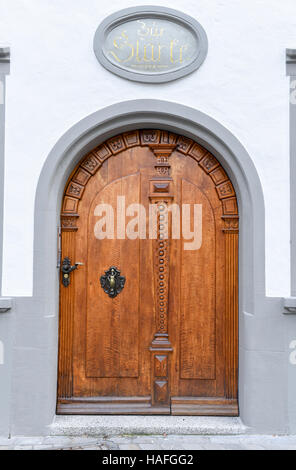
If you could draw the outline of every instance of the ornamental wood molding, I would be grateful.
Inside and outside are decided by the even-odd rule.
[[[231,182],[225,170],[214,156],[203,147],[189,138],[178,135],[174,133],[152,129],[146,130],[139,130],[122,133],[113,137],[97,147],[87,154],[76,167],[69,180],[66,189],[63,200],[61,215],[61,225],[63,231],[73,231],[77,230],[76,220],[79,216],[78,209],[79,202],[83,195],[84,190],[88,182],[96,173],[105,161],[111,157],[114,157],[127,149],[138,146],[149,146],[157,158],[155,167],[157,175],[160,177],[169,175],[169,168],[168,159],[172,152],[176,151],[195,160],[207,175],[211,178],[215,185],[217,193],[223,208],[223,216],[225,224],[225,231],[229,231],[238,230],[238,209],[235,191]]]

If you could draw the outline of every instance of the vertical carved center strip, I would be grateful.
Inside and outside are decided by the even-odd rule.
[[[157,225],[156,238],[153,242],[153,250],[154,256],[153,263],[155,290],[155,334],[150,349],[152,353],[152,384],[153,384],[151,396],[153,406],[169,407],[170,402],[169,377],[169,357],[168,353],[173,350],[169,339],[168,323],[169,293],[170,262],[169,255],[170,248],[169,237],[169,222],[168,211],[170,202],[173,198],[172,189],[173,181],[170,175],[170,169],[169,158],[176,145],[165,145],[159,144],[150,146],[156,158],[155,169],[155,175],[150,181],[150,202],[156,206],[156,221]]]
[[[156,307],[157,315],[158,333],[168,333],[168,303],[169,281],[169,250],[168,227],[168,211],[167,202],[161,201],[158,205],[158,235],[156,244],[157,246],[156,259],[156,268],[157,272],[155,273],[157,285]]]

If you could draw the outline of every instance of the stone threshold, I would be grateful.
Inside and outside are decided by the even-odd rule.
[[[53,424],[49,426],[49,435],[54,436],[98,436],[127,435],[161,435],[165,434],[178,435],[237,435],[249,433],[248,429],[238,417],[211,417],[189,416],[141,416],[137,415],[119,416],[102,415],[98,416],[74,415],[69,416],[63,415],[55,416]]]

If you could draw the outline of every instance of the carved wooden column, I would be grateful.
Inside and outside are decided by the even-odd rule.
[[[226,269],[226,277],[225,290],[226,306],[225,337],[226,377],[226,397],[230,399],[237,397],[237,373],[238,365],[237,361],[238,355],[238,284],[238,247],[239,225],[239,215],[230,215],[228,216],[223,216],[224,223],[225,243]]]
[[[73,326],[74,300],[74,277],[72,274],[70,284],[66,288],[60,281],[60,303],[63,310],[63,314],[60,318],[60,323],[59,327],[60,331],[60,343],[59,366],[59,388],[58,393],[59,397],[63,398],[72,397],[72,360],[70,352],[72,351],[73,337],[72,324]],[[61,243],[61,251],[63,259],[66,255],[71,260],[72,264],[75,262],[75,236],[77,229],[76,223],[78,215],[73,213],[68,213],[67,208],[67,204],[72,208],[72,203],[77,209],[78,200],[65,198],[64,206],[63,209],[67,209],[61,214],[61,228],[62,232]],[[61,279],[62,281],[62,273],[60,273]]]
[[[157,223],[156,238],[153,242],[154,262],[155,308],[156,318],[155,333],[150,348],[152,355],[152,382],[153,386],[152,395],[152,405],[159,406],[169,406],[170,402],[169,389],[169,353],[173,350],[169,339],[168,324],[169,289],[170,267],[170,262],[169,258],[170,254],[168,209],[170,204],[173,199],[173,181],[170,175],[170,169],[169,158],[176,146],[175,144],[157,144],[149,146],[157,159],[155,166],[155,175],[150,181],[150,187],[149,198],[151,203],[157,205]]]
[[[77,223],[79,217],[78,210],[79,203],[89,179],[97,172],[101,165],[101,161],[111,155],[111,151],[106,149],[104,145],[91,152],[85,157],[68,183],[64,196],[61,214],[61,248],[62,258],[68,257],[73,265],[76,261],[75,244],[76,231],[78,230]],[[65,287],[60,281],[60,309],[63,313],[60,317],[59,376],[59,384],[58,397],[63,398],[72,397],[72,360],[73,338],[73,324],[75,293],[75,275],[71,274],[69,286]]]

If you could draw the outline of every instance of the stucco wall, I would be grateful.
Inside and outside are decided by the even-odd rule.
[[[228,168],[238,186],[242,211],[240,254],[240,417],[255,432],[296,433],[295,384],[295,316],[283,316],[281,297],[290,294],[289,210],[289,79],[285,74],[285,48],[296,46],[296,0],[286,0],[281,4],[274,0],[236,0],[162,1],[157,4],[178,9],[198,19],[205,29],[209,40],[209,52],[206,61],[198,71],[178,81],[160,85],[146,85],[125,80],[109,73],[98,64],[92,49],[93,35],[100,21],[112,12],[129,6],[144,5],[145,1],[113,1],[112,6],[100,0],[9,0],[0,0],[0,42],[11,47],[11,73],[6,80],[6,151],[3,294],[14,296],[12,311],[1,315],[0,339],[3,343],[3,354],[0,358],[0,382],[6,385],[0,388],[0,434],[45,434],[55,414],[58,326],[58,272],[55,268],[57,209],[67,177],[84,148],[93,141],[92,132],[110,136],[116,127],[113,121],[114,113],[121,114],[122,126],[143,122],[164,125],[162,119],[172,120],[172,126],[200,137],[206,127],[205,140],[217,150],[217,157],[228,158]],[[266,281],[268,298],[264,297],[264,226],[261,187],[249,156],[254,163],[262,185],[266,209]],[[34,201],[38,180],[45,160],[45,165],[39,185],[35,216],[34,295],[31,299],[33,281],[33,241]],[[152,99],[188,105],[191,109],[158,101]],[[240,141],[249,154],[245,153],[235,137]],[[144,107],[151,108],[144,117]],[[116,102],[121,104],[105,109]]]
[[[113,0],[112,4],[96,0],[40,0],[0,0],[0,41],[11,46],[11,72],[7,82],[4,250],[3,295],[31,296],[33,275],[33,220],[35,191],[41,168],[52,147],[65,131],[88,114],[122,100],[146,98],[163,99],[191,106],[213,117],[231,131],[244,145],[254,161],[262,183],[266,208],[266,274],[267,296],[289,296],[289,181],[288,138],[289,81],[285,74],[285,48],[296,44],[296,8],[294,0],[285,0],[284,5],[276,0],[248,2],[244,0],[179,0],[161,1],[156,4],[178,9],[196,18],[206,30],[209,41],[209,52],[206,61],[198,71],[178,81],[161,85],[146,85],[127,81],[111,74],[99,65],[92,50],[93,35],[100,21],[115,11],[129,6],[146,5],[147,1]]]

